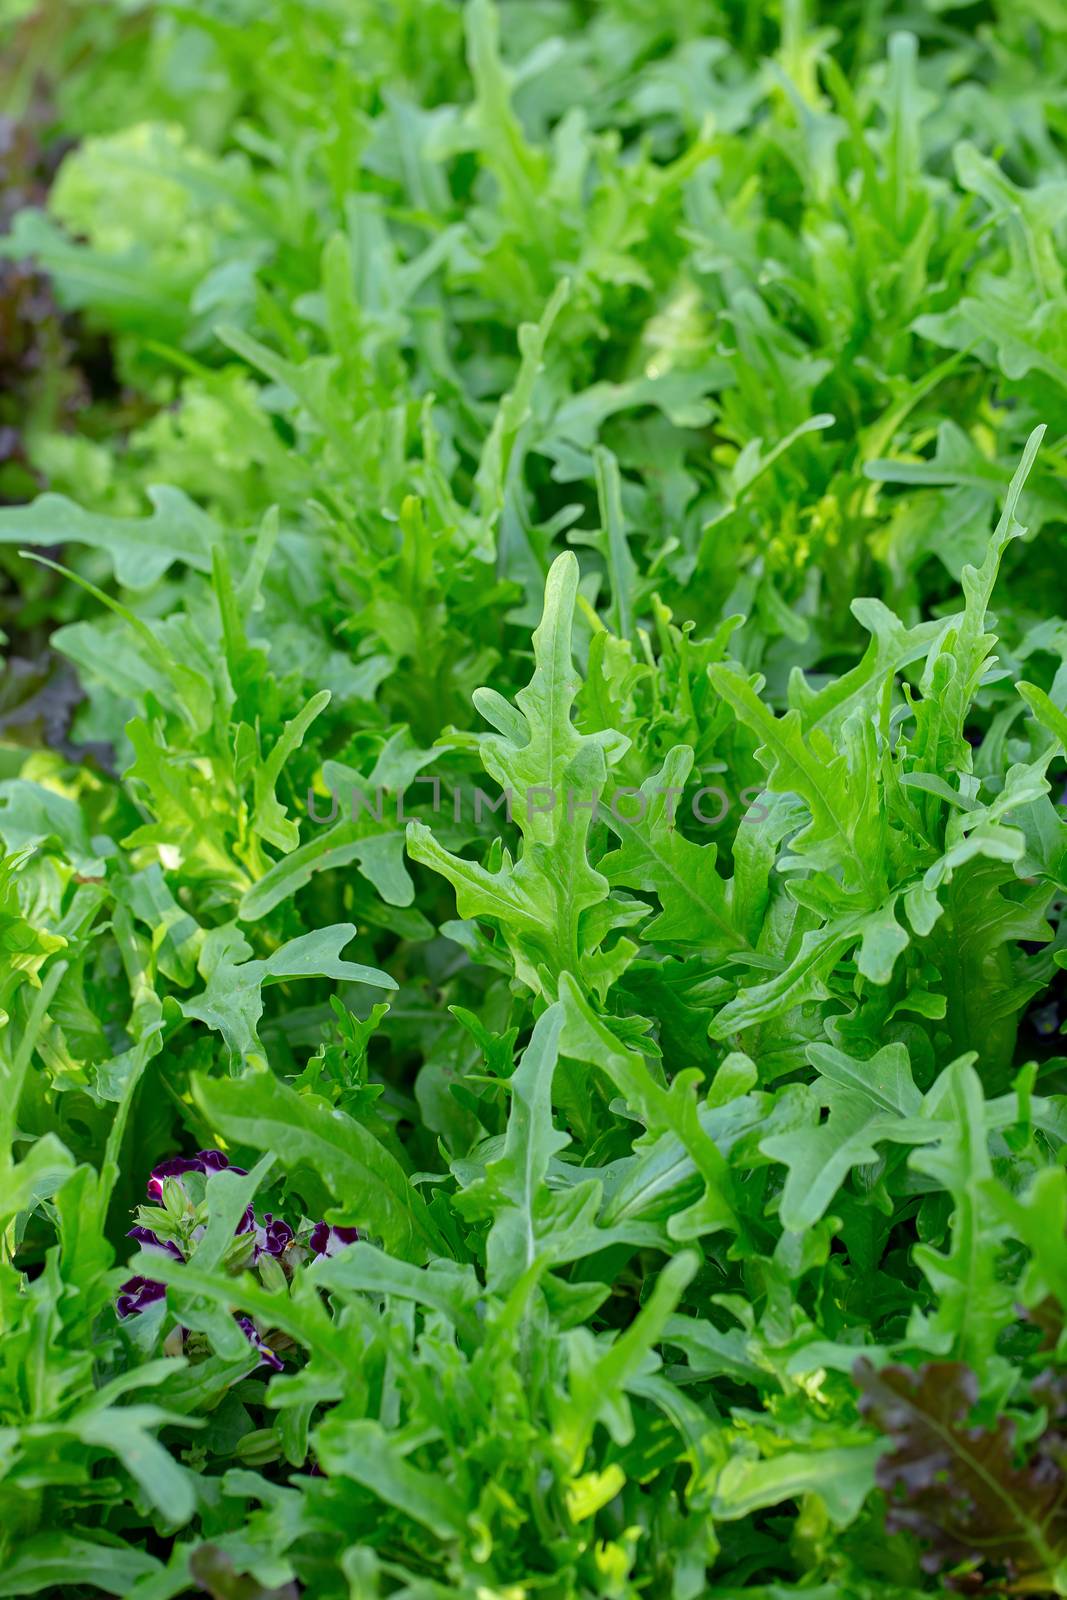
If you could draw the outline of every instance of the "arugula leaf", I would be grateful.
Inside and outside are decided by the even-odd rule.
[[[1051,6],[842,10],[830,30],[803,8],[432,1],[41,7],[15,0],[0,226],[0,1144],[0,1593],[451,1596],[920,1598],[941,1584],[1034,1592],[1065,1587],[1061,1508],[1067,1115],[1063,1020],[1067,625],[1062,614],[1067,389],[1059,23]]]
[[[261,1047],[255,1030],[263,1012],[263,986],[302,977],[321,976],[395,990],[396,981],[380,970],[340,959],[340,952],[356,934],[354,924],[337,924],[293,939],[265,959],[248,959],[253,951],[235,924],[212,930],[204,939],[197,968],[207,984],[201,994],[179,1003],[187,1018],[198,1019],[222,1033],[233,1055],[247,1059],[260,1054]]]
[[[905,1047],[897,1044],[887,1046],[866,1061],[859,1061],[827,1045],[811,1045],[808,1055],[820,1078],[809,1095],[816,1108],[829,1111],[827,1119],[761,1140],[762,1153],[787,1164],[789,1172],[780,1207],[783,1225],[796,1233],[814,1225],[826,1211],[851,1168],[879,1160],[878,1145],[885,1141],[915,1143],[924,1131],[914,1128],[922,1098],[913,1081]]]
[[[210,571],[212,546],[221,537],[217,528],[184,493],[173,487],[161,484],[148,490],[154,512],[139,520],[89,512],[62,495],[42,494],[28,507],[0,507],[0,543],[49,546],[71,542],[102,550],[110,557],[117,580],[128,590],[148,589],[178,561],[200,572]]]
[[[312,1170],[332,1207],[331,1221],[366,1229],[403,1258],[422,1262],[440,1241],[423,1201],[394,1157],[361,1124],[315,1095],[299,1095],[264,1070],[228,1080],[199,1077],[194,1085],[198,1105],[208,1120],[230,1139],[274,1155],[289,1171]]]

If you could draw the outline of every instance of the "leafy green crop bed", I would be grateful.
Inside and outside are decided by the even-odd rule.
[[[1067,1056],[1059,1054],[1067,887],[1067,13],[1061,0],[743,3],[739,0],[49,0],[8,0],[0,257],[0,609],[7,666],[0,713],[0,1596],[352,1600],[912,1600],[943,1593],[1067,1595]]]

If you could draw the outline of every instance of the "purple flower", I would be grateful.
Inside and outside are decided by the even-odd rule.
[[[343,1248],[359,1240],[362,1236],[357,1228],[329,1225],[324,1221],[319,1221],[313,1229],[309,1241],[312,1253],[317,1256],[331,1256],[336,1254]]]
[[[293,1229],[282,1218],[276,1218],[270,1213],[265,1213],[262,1225],[255,1225],[255,1240],[253,1252],[253,1261],[257,1260],[264,1254],[280,1259],[294,1238]]]
[[[194,1172],[208,1174],[227,1169],[238,1175],[246,1175],[246,1169],[232,1167],[227,1156],[219,1150],[204,1150],[191,1157],[179,1156],[169,1158],[153,1168],[148,1181],[147,1190],[150,1199],[158,1201],[162,1199],[164,1179],[168,1177],[180,1178],[184,1174]]]
[[[146,1250],[157,1250],[170,1256],[179,1261],[185,1261],[182,1253],[177,1244],[169,1240],[162,1240],[152,1231],[140,1225],[136,1225],[128,1231],[127,1236],[133,1238]]]
[[[266,1364],[274,1370],[279,1372],[284,1370],[284,1365],[282,1361],[258,1333],[251,1318],[247,1316],[237,1316],[235,1320],[248,1340],[261,1355],[261,1365]]]
[[[143,1311],[163,1298],[165,1294],[165,1287],[162,1283],[139,1276],[135,1276],[122,1285],[116,1303],[116,1310],[119,1317],[124,1318]]]
[[[119,1317],[124,1318],[142,1311],[161,1300],[165,1294],[165,1284],[139,1276],[135,1276],[122,1285],[116,1303],[116,1310]],[[182,1262],[184,1258],[176,1243],[161,1239],[152,1231],[137,1224],[128,1231],[128,1237],[134,1238],[143,1249],[171,1256]]]

